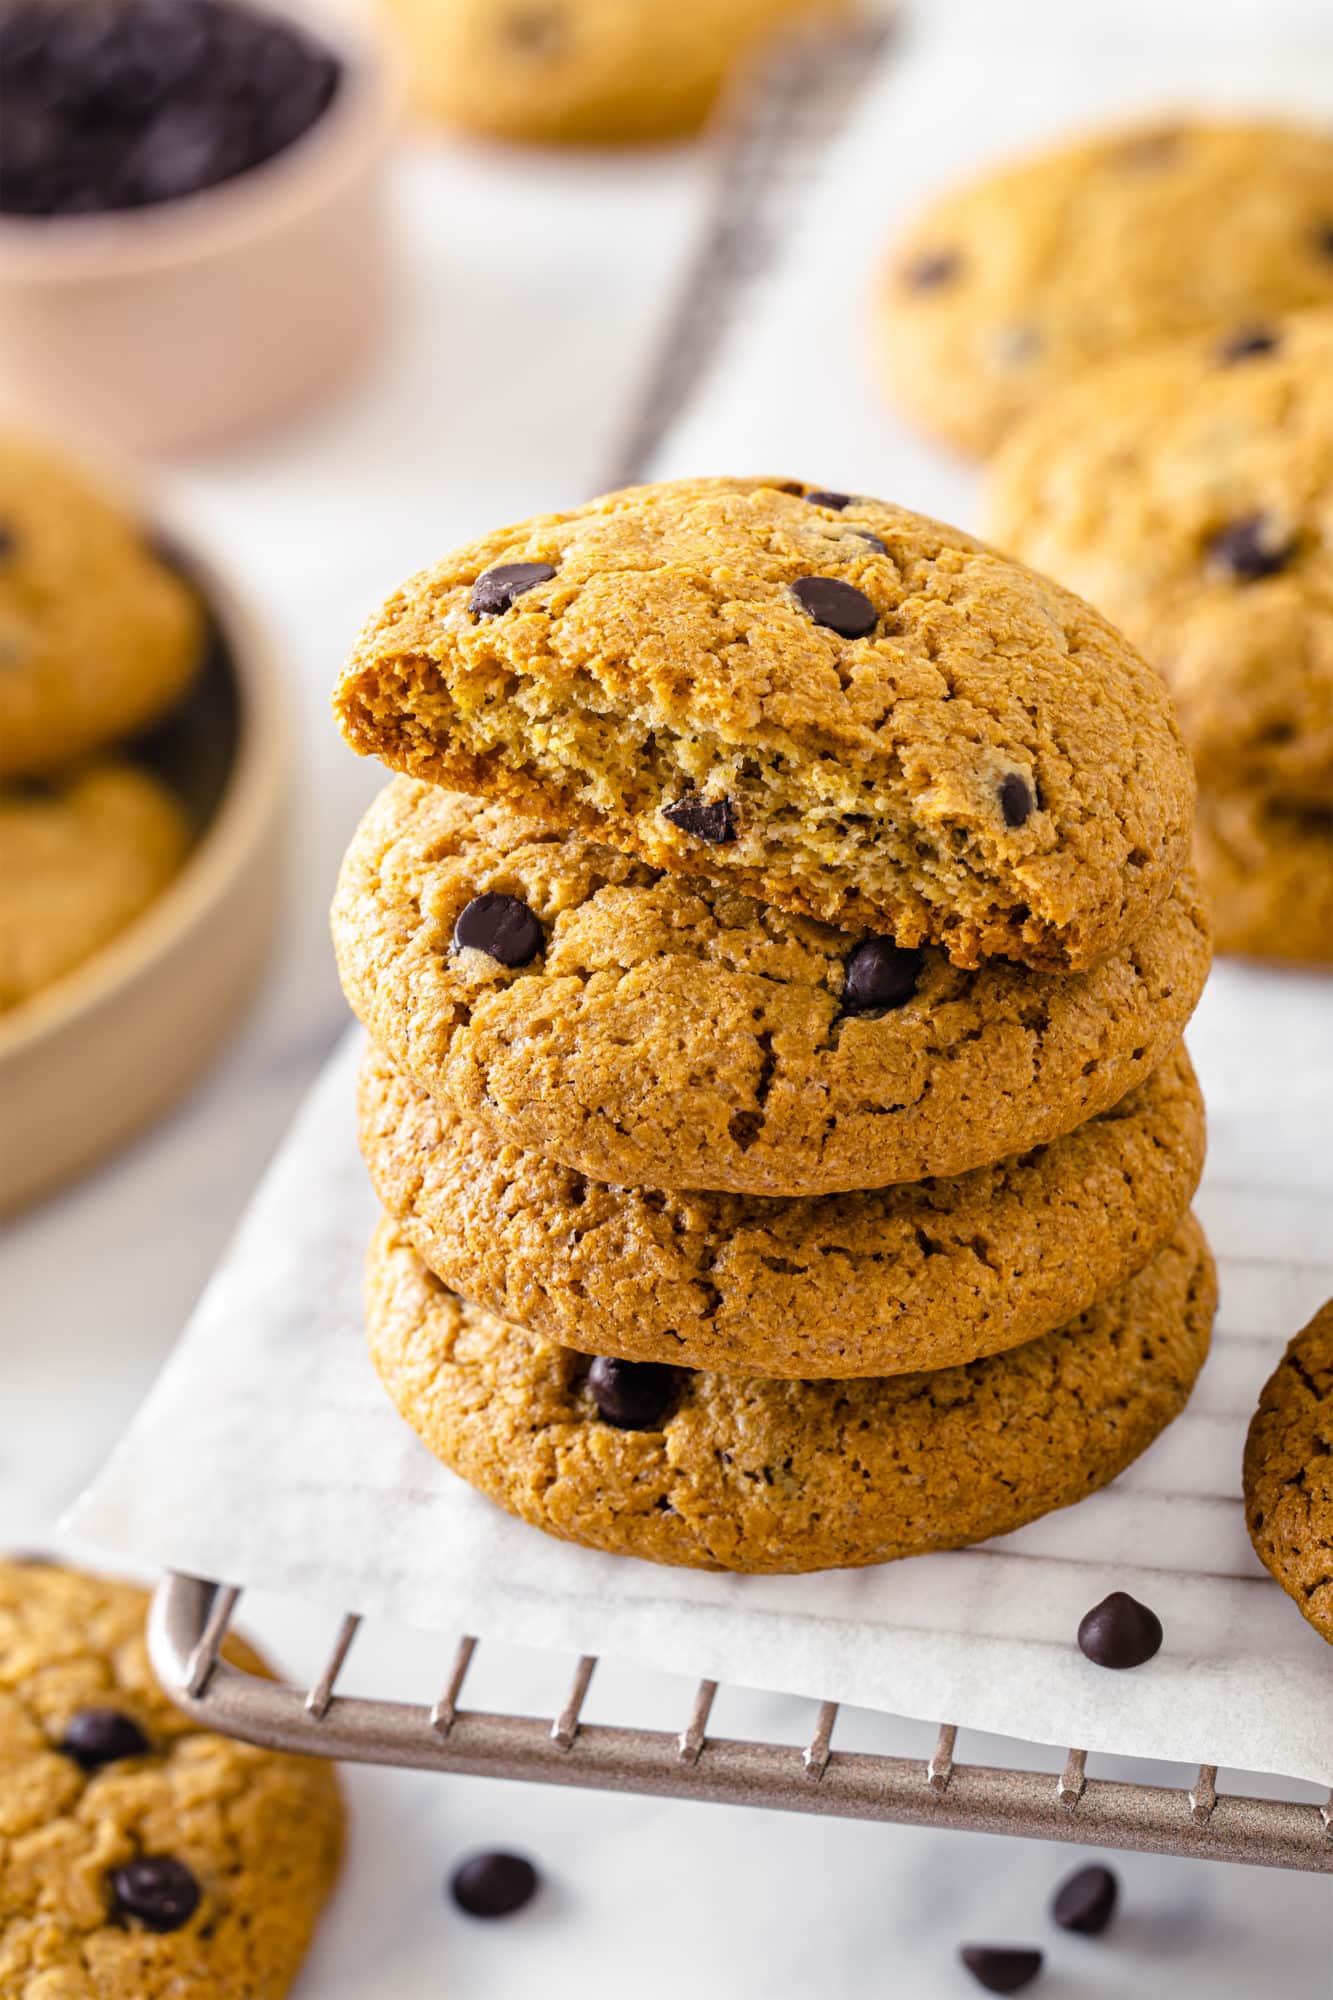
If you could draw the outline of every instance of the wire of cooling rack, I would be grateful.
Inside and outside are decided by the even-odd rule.
[[[959,1724],[943,1723],[928,1760],[836,1749],[837,1702],[820,1703],[805,1747],[711,1736],[708,1727],[718,1683],[701,1680],[678,1733],[585,1723],[581,1715],[597,1662],[592,1655],[577,1659],[565,1702],[554,1718],[466,1710],[461,1697],[481,1642],[469,1635],[458,1640],[436,1700],[427,1705],[337,1695],[337,1684],[360,1625],[355,1613],[342,1618],[321,1671],[309,1687],[261,1679],[219,1656],[241,1594],[237,1588],[170,1573],[156,1591],[148,1634],[154,1667],[169,1696],[203,1727],[277,1749],[352,1761],[971,1831],[1006,1834],[1333,1874],[1333,1805],[1218,1791],[1216,1765],[1202,1765],[1188,1788],[1088,1776],[1086,1749],[1070,1748],[1060,1774],[970,1764],[957,1757]]]

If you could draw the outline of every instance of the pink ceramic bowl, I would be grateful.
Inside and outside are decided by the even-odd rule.
[[[267,9],[297,17],[343,59],[344,79],[328,111],[297,142],[265,164],[211,190],[145,209],[84,217],[0,217],[0,401],[29,425],[45,424],[130,451],[155,454],[231,440],[301,411],[332,391],[367,358],[383,325],[387,305],[385,167],[398,107],[398,78],[383,42],[367,18],[298,0],[260,0]]]

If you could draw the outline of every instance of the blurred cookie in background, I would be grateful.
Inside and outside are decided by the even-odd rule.
[[[1172,691],[1200,778],[1197,855],[1220,950],[1270,957],[1333,961],[1333,310],[1236,323],[1107,364],[1063,389],[1012,431],[990,467],[987,510],[989,535],[1016,556],[1095,602],[1157,666]]]
[[[421,108],[445,121],[504,139],[542,143],[633,144],[679,136],[702,125],[732,69],[768,39],[800,23],[847,13],[852,0],[384,0],[404,44],[412,89]]]
[[[0,436],[0,779],[45,774],[153,724],[182,696],[202,661],[204,617],[193,592],[148,544],[138,524],[83,474],[52,452],[15,436]]]
[[[976,455],[993,450],[1010,426],[1062,384],[1099,360],[1170,337],[1212,328],[1223,332],[1281,312],[1333,302],[1333,137],[1281,123],[1198,121],[1182,117],[1106,132],[1031,156],[955,189],[925,209],[892,247],[875,298],[874,341],[879,370],[889,399],[925,431]]]
[[[185,812],[161,782],[123,759],[108,757],[63,780],[18,782],[0,787],[0,1013],[21,1003],[91,956],[144,909],[178,870],[190,841]]]

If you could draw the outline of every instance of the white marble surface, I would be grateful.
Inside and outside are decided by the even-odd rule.
[[[324,706],[328,683],[358,618],[383,588],[448,542],[494,520],[565,500],[590,484],[694,211],[698,169],[683,155],[598,167],[436,150],[405,167],[398,192],[410,273],[395,351],[361,392],[315,424],[260,451],[190,468],[179,484],[197,520],[254,590],[285,642],[299,727],[304,811],[285,941],[265,994],[210,1080],[163,1126],[90,1179],[0,1231],[0,1544],[38,1543],[118,1433],[167,1350],[290,1112],[343,1020],[324,937],[323,907],[342,842],[378,778],[340,749]],[[1101,1945],[1063,1937],[1044,1923],[1045,1901],[1072,1856],[1040,1845],[359,1770],[347,1774],[355,1832],[346,1877],[299,1990],[303,2000],[431,2000],[442,1992],[488,2000],[581,2000],[630,1988],[643,2000],[694,1991],[757,2000],[901,1993],[932,2000],[975,1990],[953,1960],[960,1937],[1039,1940],[1051,1949],[1044,1996],[1169,1994],[1243,2000],[1263,1991],[1326,1992],[1331,1932],[1326,1882],[1125,1856],[1125,1918]],[[509,1925],[469,1925],[441,1900],[439,1879],[461,1852],[499,1842],[531,1851],[548,1881],[539,1903]],[[539,1656],[484,1654],[472,1699],[551,1710],[569,1663]],[[404,1635],[373,1634],[353,1657],[346,1687],[432,1686],[439,1652]],[[688,1691],[645,1674],[609,1673],[596,1686],[588,1713],[676,1724]],[[298,1672],[311,1670],[328,1636],[324,1619],[258,1605],[251,1620]],[[724,1695],[717,1728],[801,1738],[809,1705]],[[922,1748],[919,1726],[851,1716],[839,1741]],[[961,1751],[1018,1758],[1020,1747],[963,1741]]]

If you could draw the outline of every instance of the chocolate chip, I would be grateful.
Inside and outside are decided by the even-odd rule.
[[[87,1773],[109,1763],[146,1754],[151,1747],[141,1728],[132,1718],[113,1708],[96,1707],[80,1710],[72,1715],[58,1747],[62,1753],[70,1757]]]
[[[1090,1936],[1100,1935],[1110,1922],[1118,1896],[1118,1881],[1113,1872],[1104,1865],[1090,1865],[1076,1871],[1061,1884],[1053,1900],[1051,1914],[1056,1924],[1066,1930]]]
[[[930,291],[951,283],[961,272],[961,258],[954,249],[942,249],[921,254],[904,266],[901,275],[905,286],[916,291]]]
[[[185,1864],[171,1855],[146,1855],[115,1869],[109,1874],[115,1915],[135,1919],[151,1932],[162,1933],[177,1931],[187,1923],[199,1905],[201,1893],[197,1880]]]
[[[995,1994],[1012,1994],[1024,1989],[1036,1978],[1042,1967],[1043,1955],[1039,1949],[990,1945],[963,1945],[958,1952],[961,1962],[983,1988]]]
[[[1026,780],[1017,772],[1007,773],[1000,785],[998,795],[1005,826],[1015,830],[1025,824],[1035,807],[1035,798]]]
[[[823,507],[836,511],[842,511],[852,504],[853,496],[845,493],[822,490],[810,491],[804,496],[811,505]]]
[[[456,948],[472,948],[484,953],[506,967],[517,968],[530,963],[542,950],[545,940],[541,923],[533,911],[520,899],[503,893],[487,892],[471,900],[463,909],[455,923],[453,942]]]
[[[540,562],[521,562],[496,566],[479,576],[473,586],[468,601],[468,609],[475,616],[493,616],[507,611],[518,597],[541,583],[551,580],[557,572],[551,565]]]
[[[924,953],[918,949],[901,947],[884,937],[870,937],[858,944],[845,962],[842,1007],[844,1013],[855,1014],[894,1009],[905,1004],[915,993],[924,964]]]
[[[639,1363],[599,1356],[592,1363],[586,1378],[602,1419],[617,1428],[627,1430],[646,1430],[659,1428],[673,1400],[677,1386],[677,1371],[670,1366],[653,1363]]]
[[[1155,1613],[1126,1593],[1118,1591],[1112,1593],[1085,1614],[1078,1627],[1077,1639],[1080,1649],[1090,1661],[1102,1667],[1119,1670],[1137,1667],[1154,1657],[1163,1643],[1163,1628]]]
[[[856,534],[878,553],[889,554],[888,545],[877,535],[870,531],[854,527],[852,531]]]
[[[737,836],[732,801],[725,797],[707,801],[691,795],[662,808],[662,816],[678,828],[710,844],[730,844]]]
[[[1223,575],[1242,582],[1263,580],[1282,571],[1292,561],[1297,545],[1294,537],[1282,537],[1267,515],[1259,513],[1231,522],[1213,534],[1206,545],[1208,566]]]
[[[879,614],[869,597],[857,588],[838,579],[812,576],[797,580],[792,586],[793,595],[816,623],[848,639],[864,638],[874,631]]]
[[[1274,353],[1281,345],[1280,336],[1274,329],[1258,324],[1239,326],[1220,342],[1216,350],[1217,358],[1224,366]]]
[[[1323,255],[1333,258],[1333,223],[1328,223],[1323,226],[1318,235],[1318,245]]]
[[[467,1858],[456,1868],[449,1881],[449,1891],[455,1903],[469,1915],[490,1919],[515,1913],[530,1901],[538,1888],[538,1876],[533,1864],[524,1857],[500,1851],[478,1853]]]

